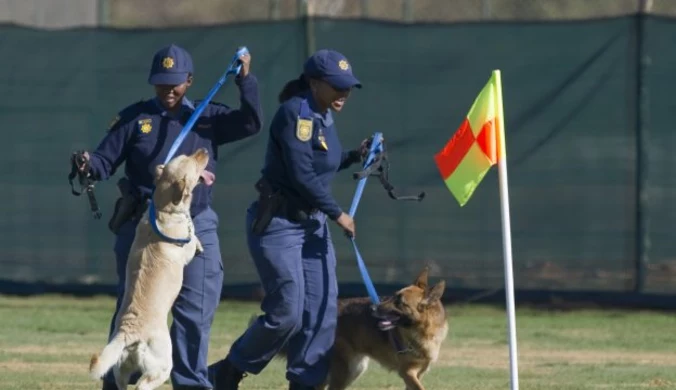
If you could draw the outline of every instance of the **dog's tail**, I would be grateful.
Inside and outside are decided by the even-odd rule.
[[[283,359],[287,359],[288,351],[287,344],[285,343],[278,353],[275,356],[275,358]],[[248,324],[249,328],[257,319],[259,315],[252,314],[249,319]]]
[[[100,354],[95,354],[91,357],[89,371],[90,377],[94,379],[101,379],[108,371],[108,370],[118,362],[124,350],[127,345],[124,334],[118,332],[110,341],[102,351]]]

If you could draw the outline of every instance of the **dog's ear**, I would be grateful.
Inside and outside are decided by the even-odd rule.
[[[436,284],[433,288],[426,292],[424,299],[421,300],[418,306],[418,311],[423,312],[427,307],[431,303],[435,302],[441,298],[445,290],[445,282],[446,281],[442,280]]]
[[[433,301],[440,300],[446,288],[444,280],[440,280],[428,293],[426,299],[429,301]]]
[[[424,290],[426,290],[428,286],[428,281],[429,267],[425,266],[417,277],[413,284],[420,288]]]
[[[187,184],[186,177],[183,177],[172,184],[172,203],[175,205],[179,205],[183,198],[186,192],[186,188]]]

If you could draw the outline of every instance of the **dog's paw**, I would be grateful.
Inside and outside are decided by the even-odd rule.
[[[196,244],[195,256],[199,255],[204,252],[204,249],[200,241],[199,241],[195,236]]]

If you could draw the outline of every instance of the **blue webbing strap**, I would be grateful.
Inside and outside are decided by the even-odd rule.
[[[358,265],[362,279],[367,290],[372,303],[376,305],[380,303],[379,298],[365,264],[356,244],[355,238],[351,236],[351,240],[356,256]],[[382,133],[376,132],[373,136],[369,153],[362,167],[366,169],[374,160],[377,154],[383,152],[382,139]],[[368,176],[368,174],[359,180],[352,202],[349,212],[349,215],[354,218],[355,213],[361,198]]]

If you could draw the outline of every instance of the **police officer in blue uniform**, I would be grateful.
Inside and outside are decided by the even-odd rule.
[[[341,53],[331,50],[318,50],[306,61],[301,77],[286,84],[279,97],[281,105],[272,119],[262,178],[255,184],[261,196],[247,209],[246,226],[248,246],[265,292],[261,307],[264,311],[234,343],[227,357],[212,366],[216,390],[235,390],[246,373],[258,374],[284,346],[287,351],[287,377],[291,389],[309,389],[323,382],[328,372],[328,353],[333,343],[337,317],[337,300],[336,259],[327,221],[334,221],[349,235],[354,235],[355,227],[352,218],[344,212],[332,195],[330,185],[336,173],[363,159],[368,143],[367,139],[355,150],[343,151],[331,111],[340,113],[353,87],[361,88],[361,84],[354,76],[349,62]]]
[[[212,198],[211,184],[215,178],[215,170],[218,157],[218,146],[253,136],[259,132],[262,124],[262,115],[259,100],[257,79],[250,71],[250,54],[239,57],[242,67],[235,79],[240,91],[240,106],[238,110],[218,103],[209,103],[175,154],[190,154],[202,146],[208,150],[210,158],[206,173],[201,183],[194,189],[191,211],[197,235],[205,250],[196,256],[185,269],[183,286],[172,309],[173,321],[171,328],[174,367],[171,376],[174,389],[212,389],[207,373],[207,354],[211,327],[215,311],[219,303],[223,279],[223,267],[217,233],[218,217],[211,208]],[[111,322],[111,333],[124,291],[126,262],[139,218],[146,209],[153,186],[153,169],[164,161],[172,145],[198,103],[188,100],[185,95],[193,80],[193,65],[191,55],[182,48],[173,44],[161,49],[154,55],[148,81],[155,88],[156,96],[152,99],[140,101],[121,110],[103,139],[94,152],[83,154],[85,162],[77,168],[88,173],[96,181],[109,179],[121,164],[125,162],[125,176],[118,185],[123,193],[116,205],[116,211],[108,226],[116,233],[114,249],[117,261],[118,285],[118,297],[115,313]],[[113,377],[111,372],[104,379],[103,389],[117,389]]]

